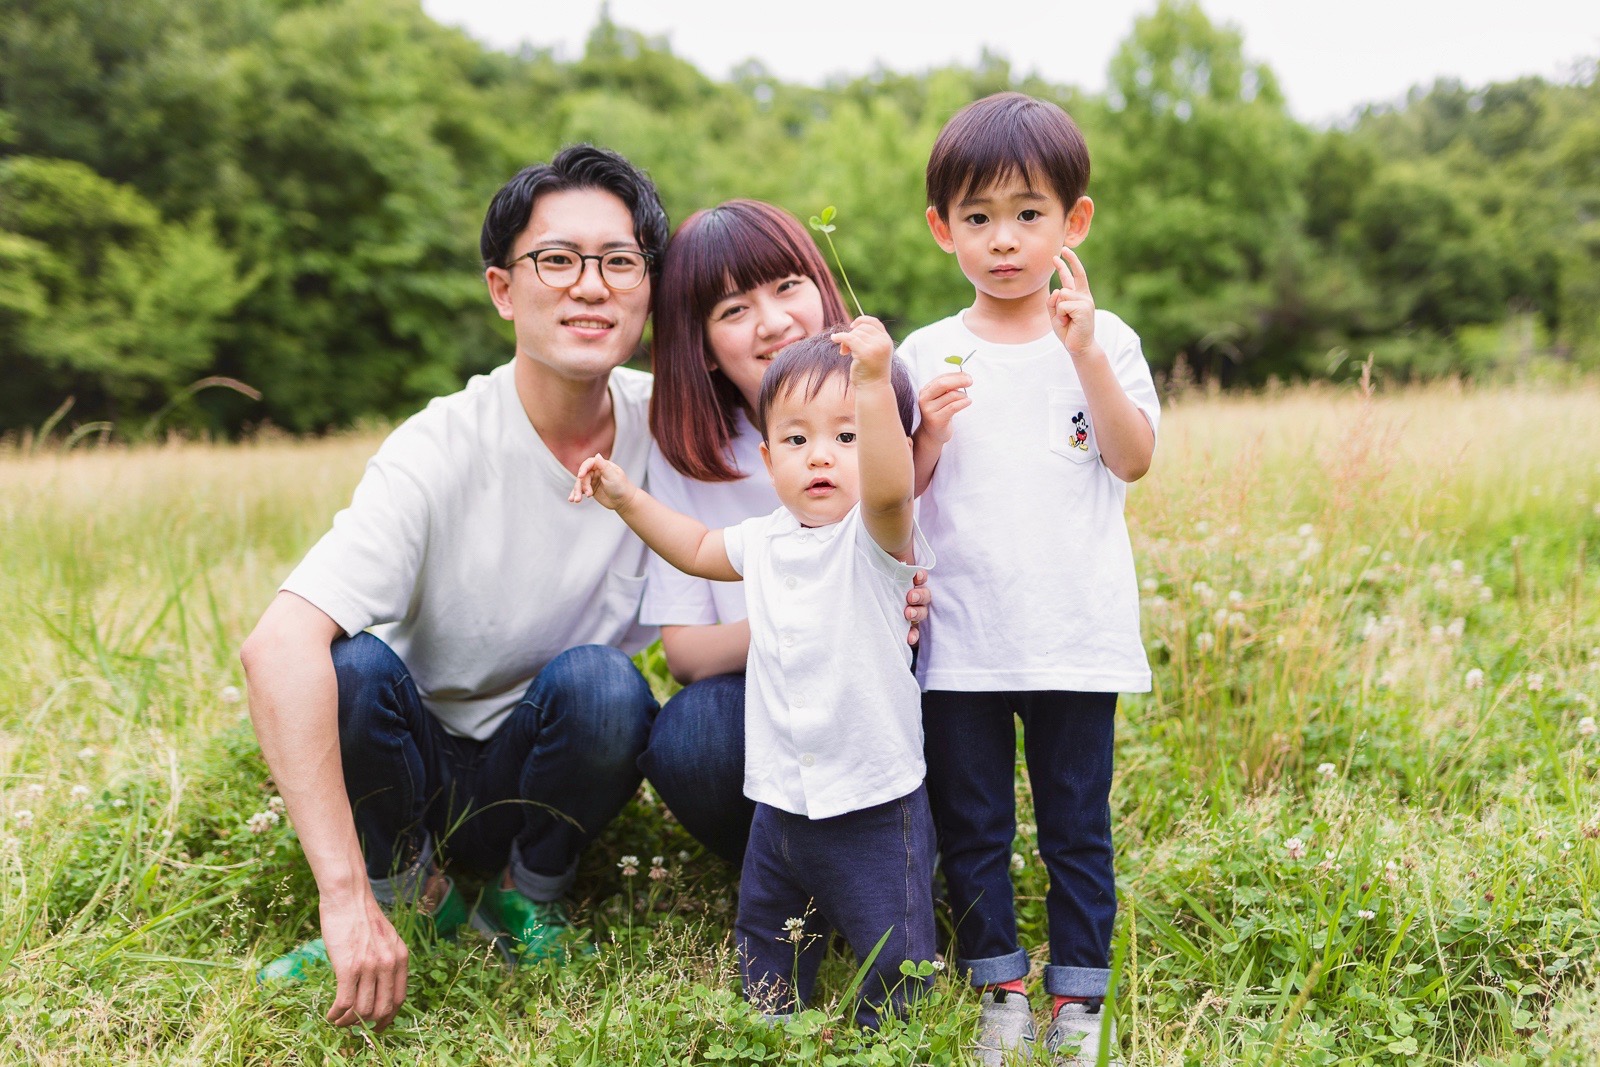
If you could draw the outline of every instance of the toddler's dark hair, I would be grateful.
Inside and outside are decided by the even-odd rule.
[[[997,183],[1017,176],[1028,182],[1043,181],[1068,210],[1086,193],[1090,175],[1090,161],[1086,141],[1069,115],[1057,105],[1017,92],[1000,92],[966,105],[945,124],[932,148],[926,172],[927,203],[947,222],[952,205]]]
[[[838,344],[830,339],[833,334],[847,331],[847,325],[825,327],[819,334],[790,344],[781,351],[764,373],[758,398],[757,420],[763,440],[767,440],[767,427],[770,408],[776,399],[794,388],[804,388],[804,400],[811,401],[829,379],[842,375],[848,378],[853,360],[841,352]],[[911,436],[916,408],[916,391],[902,361],[896,356],[891,359],[890,375],[901,423],[907,436]]]

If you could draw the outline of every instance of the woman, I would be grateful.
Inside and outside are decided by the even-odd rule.
[[[648,470],[648,489],[661,501],[716,528],[734,525],[780,506],[758,453],[761,437],[751,420],[765,367],[782,347],[849,319],[836,284],[802,224],[787,212],[759,201],[734,200],[689,216],[669,244],[654,297],[654,388],[649,419],[657,447]],[[743,796],[744,672],[750,637],[741,585],[690,578],[652,555],[640,621],[659,626],[670,672],[685,688],[665,704],[656,720],[640,766],[679,821],[704,845],[736,864],[741,859],[755,805]],[[918,623],[926,616],[927,591],[915,588],[908,597],[907,619]]]

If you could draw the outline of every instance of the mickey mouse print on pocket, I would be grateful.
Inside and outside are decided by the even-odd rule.
[[[1049,443],[1052,451],[1079,463],[1087,463],[1097,458],[1099,454],[1085,398],[1081,390],[1054,386],[1048,390],[1049,420]]]

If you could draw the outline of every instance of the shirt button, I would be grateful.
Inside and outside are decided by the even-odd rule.
[[[796,578],[791,576],[784,581],[787,588],[792,589],[796,588],[798,583]]]
[[[793,635],[786,635],[782,639],[782,644],[786,647],[792,647],[795,642]]]
[[[810,767],[815,764],[815,756],[809,753],[801,755],[800,762],[803,766]]]

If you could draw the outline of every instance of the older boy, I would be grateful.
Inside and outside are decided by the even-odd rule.
[[[1084,269],[1072,250],[1088,235],[1095,206],[1086,195],[1090,163],[1082,135],[1062,109],[1017,93],[1001,93],[969,105],[951,119],[935,142],[927,169],[927,224],[976,289],[972,307],[908,336],[901,353],[924,383],[915,455],[923,528],[942,561],[940,610],[926,628],[921,674],[929,791],[957,933],[958,965],[983,992],[979,1058],[998,1065],[1007,1051],[1033,1043],[1035,1028],[1023,987],[1030,959],[1017,940],[1010,867],[1014,834],[1015,718],[1022,721],[1041,855],[1049,874],[1050,962],[1043,979],[1055,1007],[1043,1044],[1075,1063],[1094,1064],[1100,1045],[1116,904],[1109,806],[1116,693],[1149,689],[1150,675],[1139,633],[1137,585],[1122,512],[1127,483],[1142,477],[1152,459],[1159,406],[1137,336],[1116,315],[1095,308]],[[950,356],[970,358],[971,372],[946,373]],[[1063,287],[1050,291],[1051,272],[1059,272]]]

